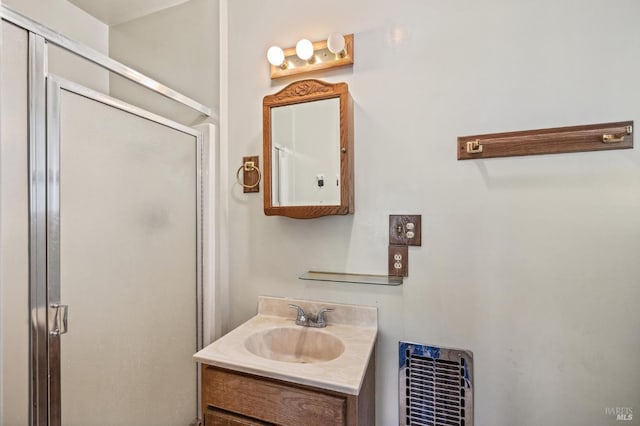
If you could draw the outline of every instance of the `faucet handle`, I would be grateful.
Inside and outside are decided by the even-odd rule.
[[[297,310],[296,322],[302,322],[306,321],[306,318],[304,310],[299,306],[294,304],[288,304],[289,307]]]
[[[326,324],[326,322],[324,316],[325,313],[328,312],[334,311],[334,309],[332,308],[323,308],[318,312],[316,320],[316,323],[321,324]]]

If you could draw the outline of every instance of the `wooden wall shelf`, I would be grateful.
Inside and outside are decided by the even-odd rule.
[[[633,148],[633,121],[621,122],[521,131],[458,137],[458,160],[501,157],[577,152]]]

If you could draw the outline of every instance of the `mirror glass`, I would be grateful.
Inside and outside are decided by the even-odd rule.
[[[340,205],[340,98],[328,99],[271,108],[271,128],[272,150],[271,166],[272,186],[272,206],[324,205]]]
[[[293,82],[278,92],[264,97],[263,102],[263,149],[265,165],[263,172],[264,192],[264,211],[266,215],[276,215],[305,219],[331,215],[345,215],[354,213],[353,144],[353,107],[346,83],[330,83],[312,79]]]

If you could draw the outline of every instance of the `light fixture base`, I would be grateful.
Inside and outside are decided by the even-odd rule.
[[[354,62],[354,34],[344,35],[345,41],[345,47],[343,51],[337,54],[333,53],[328,49],[326,40],[313,43],[314,54],[310,60],[304,61],[297,56],[295,46],[290,48],[284,49],[285,58],[283,64],[286,67],[270,65],[271,69],[271,79],[276,79],[292,75],[309,72],[352,65]]]

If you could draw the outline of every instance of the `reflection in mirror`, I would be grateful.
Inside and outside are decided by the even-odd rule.
[[[264,198],[264,210],[266,215],[280,215],[297,218],[311,218],[329,215],[353,213],[353,138],[352,107],[346,83],[331,84],[317,80],[303,80],[291,84],[279,92],[265,97],[263,103],[263,128],[265,165],[264,174],[265,189]]]
[[[318,101],[277,107],[271,109],[272,143],[272,206],[329,205],[340,205],[340,137],[339,98]]]

